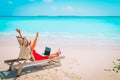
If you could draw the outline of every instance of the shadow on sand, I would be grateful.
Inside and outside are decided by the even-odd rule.
[[[50,66],[46,65],[37,65],[27,66],[22,69],[22,73],[21,76],[25,74],[31,73],[39,71],[42,71],[46,69],[51,69],[52,68],[59,67],[61,65],[57,65],[53,64],[55,65],[48,65]],[[11,79],[16,80],[17,79],[16,75],[17,77],[17,70],[19,69],[14,69],[10,71],[0,71],[0,78],[2,79],[6,79],[4,80],[8,79]]]

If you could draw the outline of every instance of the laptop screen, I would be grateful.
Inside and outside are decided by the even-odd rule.
[[[44,55],[49,56],[51,51],[51,48],[47,47],[45,47]]]

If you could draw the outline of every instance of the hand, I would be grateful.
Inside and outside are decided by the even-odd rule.
[[[20,33],[20,29],[16,29],[16,32]]]
[[[39,35],[38,31],[37,33],[36,31],[36,37],[40,36]]]
[[[31,45],[31,39],[29,42],[29,45]]]

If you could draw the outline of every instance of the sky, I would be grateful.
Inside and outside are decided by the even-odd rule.
[[[120,0],[0,0],[0,16],[120,16]]]

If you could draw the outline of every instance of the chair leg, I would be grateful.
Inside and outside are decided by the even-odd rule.
[[[13,67],[14,62],[11,62],[10,66],[9,67],[8,71],[11,71],[12,69],[12,65]]]
[[[19,66],[17,73],[17,77],[19,77],[21,75],[22,69],[23,66]]]
[[[61,62],[59,58],[58,61],[58,65],[61,66]]]
[[[48,62],[49,65],[54,64],[58,64],[56,65],[61,66],[61,62],[60,59],[55,59],[57,60],[52,60]]]
[[[48,63],[48,65],[52,65],[53,63],[53,61],[51,59]]]

